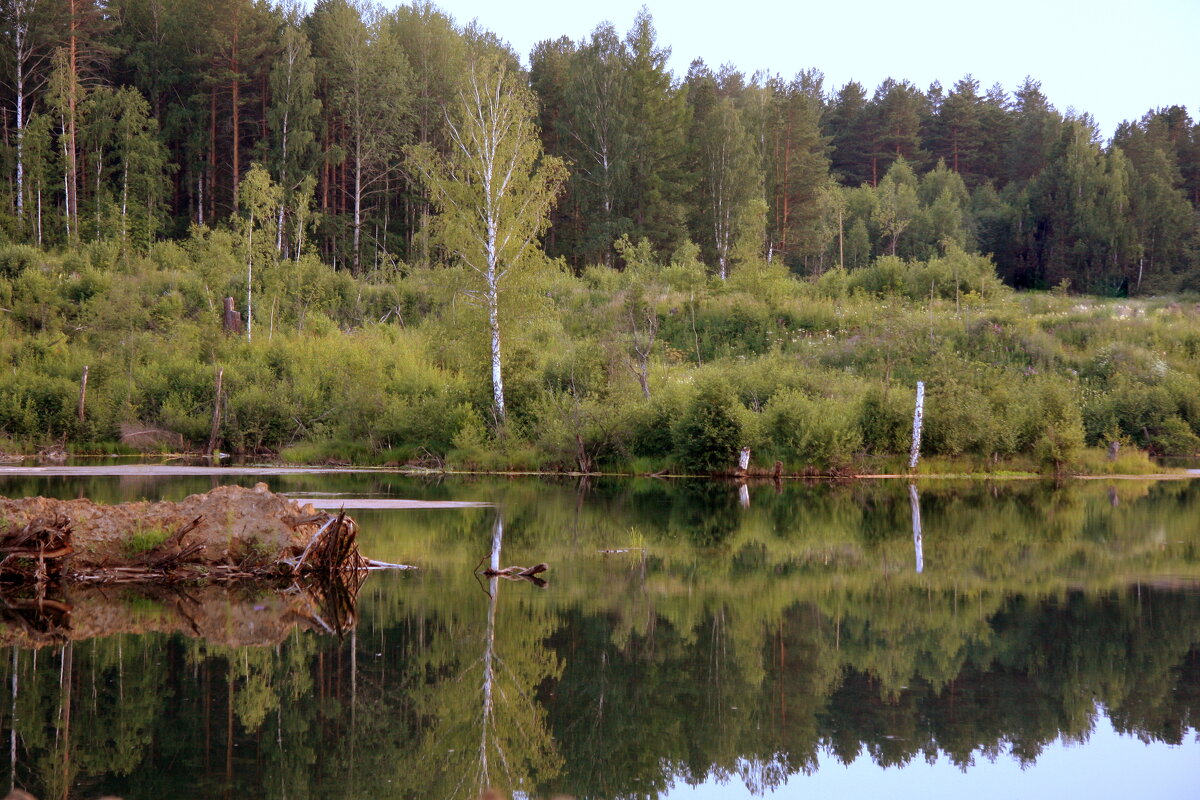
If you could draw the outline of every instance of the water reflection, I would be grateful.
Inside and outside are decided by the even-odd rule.
[[[766,792],[832,761],[902,767],[931,761],[965,767],[994,756],[1030,765],[1062,737],[1084,743],[1100,723],[1148,742],[1178,744],[1194,738],[1200,698],[1200,593],[1191,588],[1200,573],[1199,495],[1191,483],[1112,485],[1079,485],[1057,488],[1033,484],[895,485],[749,487],[750,507],[740,505],[737,485],[597,482],[586,492],[534,483],[396,484],[374,475],[355,486],[349,476],[329,489],[499,501],[504,523],[493,509],[360,513],[364,552],[375,558],[419,563],[421,572],[372,575],[358,596],[357,625],[343,637],[257,621],[275,599],[243,589],[197,599],[214,623],[199,636],[170,621],[174,606],[161,598],[109,595],[93,616],[122,622],[106,632],[40,643],[12,637],[0,675],[11,696],[0,700],[11,778],[38,796],[478,797],[492,788],[507,796],[658,797],[675,784],[729,779],[734,791]],[[548,588],[471,575],[479,563],[551,563],[554,577]],[[236,619],[263,635],[252,643],[219,621]],[[316,490],[311,478],[290,485],[296,491]]]

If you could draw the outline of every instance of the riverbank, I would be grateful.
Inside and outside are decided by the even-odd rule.
[[[314,267],[304,286],[339,286],[316,301],[296,296],[292,284],[265,286],[258,307],[276,316],[256,322],[254,340],[222,331],[219,295],[240,295],[232,254],[210,252],[199,239],[185,253],[168,248],[110,263],[99,249],[85,265],[76,254],[42,254],[0,285],[0,380],[0,453],[27,453],[62,459],[92,453],[224,452],[297,464],[404,466],[472,473],[706,474],[733,471],[739,449],[752,448],[751,470],[799,475],[899,474],[908,451],[917,380],[926,385],[923,454],[930,472],[1132,474],[1156,471],[1125,459],[1200,452],[1200,308],[1182,298],[1109,299],[1011,291],[996,281],[986,258],[958,254],[930,262],[893,262],[805,279],[774,266],[745,266],[723,281],[697,272],[683,285],[671,265],[654,261],[621,271],[595,267],[578,274],[547,268],[514,294],[504,320],[506,415],[493,414],[485,320],[458,295],[455,270],[411,270],[371,281]],[[1112,445],[1121,449],[1114,466],[1103,463]]]

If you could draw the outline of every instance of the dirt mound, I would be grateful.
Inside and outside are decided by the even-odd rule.
[[[269,491],[263,482],[251,489],[229,485],[176,502],[137,502],[108,506],[85,500],[59,500],[44,498],[0,499],[0,570],[18,556],[32,562],[50,558],[51,547],[63,543],[50,537],[64,528],[69,529],[69,554],[65,555],[56,574],[63,577],[80,577],[115,569],[151,568],[161,571],[184,564],[201,568],[218,566],[262,570],[299,557],[333,516]],[[353,537],[353,520],[344,522]]]

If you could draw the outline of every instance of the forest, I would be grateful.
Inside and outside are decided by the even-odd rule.
[[[603,22],[586,38],[541,41],[527,57],[475,22],[464,26],[429,2],[385,8],[346,0],[300,4],[242,0],[9,0],[2,10],[0,166],[0,450],[30,450],[55,442],[108,450],[131,430],[157,430],[165,450],[217,444],[239,452],[292,451],[293,458],[395,461],[482,468],[720,470],[743,444],[791,469],[843,470],[866,456],[900,454],[915,379],[931,380],[931,453],[993,460],[1019,456],[1056,469],[1079,462],[1082,447],[1126,443],[1158,454],[1200,451],[1195,309],[1181,297],[1200,288],[1200,127],[1182,106],[1152,109],[1105,140],[1086,112],[1060,113],[1031,76],[1018,87],[982,87],[971,75],[923,89],[903,79],[830,87],[816,68],[788,77],[693,61],[685,76],[673,75],[647,8],[624,31]],[[511,120],[515,204],[497,206],[505,246],[493,248],[453,212],[481,185],[472,169],[471,98],[498,98]],[[233,297],[246,341],[222,331],[221,304]],[[86,410],[78,387],[84,366],[91,373]],[[216,370],[225,371],[225,395],[213,390]]]

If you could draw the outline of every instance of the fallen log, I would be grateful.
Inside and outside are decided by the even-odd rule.
[[[548,570],[548,564],[544,563],[540,563],[531,567],[513,566],[494,570],[490,568],[482,571],[481,574],[487,577],[527,577],[539,574]]]

